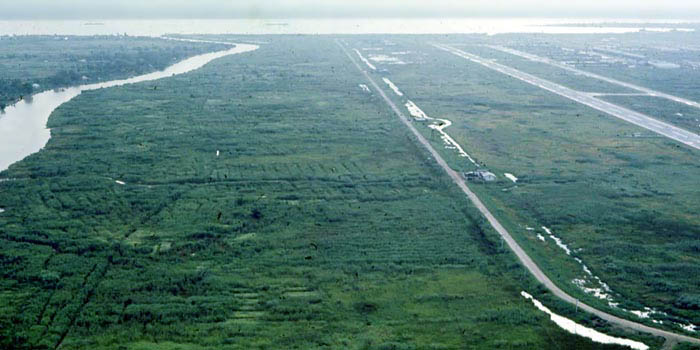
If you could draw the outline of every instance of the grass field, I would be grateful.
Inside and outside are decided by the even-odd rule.
[[[564,289],[590,303],[622,316],[675,331],[682,331],[679,324],[700,323],[697,302],[700,292],[695,276],[699,275],[700,257],[697,247],[700,219],[697,215],[700,168],[696,162],[697,152],[654,134],[460,58],[429,46],[429,40],[457,44],[469,43],[471,38],[443,37],[438,40],[434,38],[397,38],[392,45],[384,45],[384,52],[413,51],[401,58],[414,64],[398,65],[378,64],[378,77],[387,76],[406,94],[403,98],[393,96],[399,102],[410,98],[431,117],[449,119],[454,123],[447,130],[480,164],[500,177],[494,183],[474,184],[473,188],[546,272]],[[608,301],[586,293],[573,283],[574,279],[585,279],[587,288],[598,287],[594,275],[610,286],[615,307],[610,307]],[[475,168],[452,150],[444,149],[440,138],[432,138],[454,169],[469,170]],[[665,323],[657,324],[622,310],[645,311],[644,306],[668,313],[657,313],[652,317]],[[374,47],[383,43],[378,38],[362,38],[352,43],[356,47]],[[542,226],[548,227],[573,252],[569,256],[547,234]],[[503,176],[509,172],[519,178],[517,185]],[[589,276],[575,258],[579,258],[593,273]],[[433,133],[428,127],[421,127],[427,138]]]
[[[411,139],[407,131],[378,98],[359,89],[362,78],[330,37],[265,37],[270,42],[254,52],[222,58],[197,71],[160,81],[87,92],[57,109],[49,121],[53,136],[46,148],[0,173],[0,207],[7,209],[0,217],[2,279],[0,283],[0,346],[4,348],[119,349],[451,349],[462,348],[613,349],[564,332],[518,293],[527,290],[558,312],[605,331],[659,346],[661,340],[623,332],[560,303],[538,287],[485,225],[468,202]]]
[[[0,70],[3,74],[0,78],[0,109],[34,93],[56,88],[110,80],[119,78],[123,79],[162,69],[180,60],[198,54],[226,48],[224,45],[182,42],[145,37],[111,36],[0,36]]]
[[[700,43],[700,37],[694,32],[675,32],[663,33],[641,32],[613,36],[607,35],[569,35],[543,36],[507,35],[495,38],[497,42],[517,49],[556,60],[569,62],[580,69],[641,86],[649,87],[659,91],[694,100],[700,100],[700,91],[697,87],[697,81],[700,76],[700,65],[697,60],[697,48]],[[674,68],[660,68],[657,64],[661,62],[671,63]],[[611,48],[614,51],[599,51]]]
[[[695,133],[700,133],[700,109],[695,108],[687,105],[658,97],[642,96],[604,96],[602,99],[631,109],[652,116],[657,119],[674,125]]]
[[[463,44],[461,42],[458,48],[472,54],[488,59],[494,59],[499,63],[536,76],[579,91],[605,93],[633,93],[637,91],[597,79],[574,74],[566,70],[544,63],[536,62],[486,46],[493,43],[486,42],[480,45],[472,45],[470,40]],[[522,49],[524,50],[529,49],[529,46]]]

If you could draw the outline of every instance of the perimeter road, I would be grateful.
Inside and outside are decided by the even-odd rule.
[[[447,45],[435,44],[431,44],[437,48],[446,51],[504,74],[515,78],[572,100],[644,128],[672,139],[696,149],[700,150],[700,135],[688,131],[645,115],[606,101],[596,98],[593,94],[577,91],[535,76],[475,55],[463,51]],[[655,96],[660,96],[657,91]]]
[[[541,270],[517,243],[510,234],[491,213],[476,195],[469,189],[464,180],[458,173],[451,169],[441,156],[414,126],[410,121],[384,92],[367,71],[362,68],[347,50],[337,39],[336,42],[355,66],[365,77],[399,118],[410,130],[418,140],[429,152],[441,167],[451,178],[456,185],[462,190],[490,224],[500,235],[522,263],[534,277],[555,295],[563,300],[599,317],[611,323],[627,328],[663,337],[671,341],[679,341],[700,344],[700,339],[674,333],[654,328],[618,317],[607,313],[580,302],[556,286]]]

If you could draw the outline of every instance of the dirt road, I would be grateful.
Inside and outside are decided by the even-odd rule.
[[[341,42],[337,41],[338,44],[353,63],[361,72],[383,99],[400,119],[411,131],[422,145],[426,148],[439,165],[470,200],[504,240],[521,262],[535,278],[555,295],[565,301],[572,304],[609,322],[626,328],[647,333],[665,338],[670,342],[676,341],[700,344],[700,339],[695,338],[654,328],[609,314],[578,301],[555,285],[542,271],[538,266],[517,243],[483,203],[469,188],[462,177],[451,168],[423,135],[417,130],[413,124],[385,93],[366,70],[361,67]]]

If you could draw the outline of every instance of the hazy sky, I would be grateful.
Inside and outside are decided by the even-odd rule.
[[[700,1],[695,0],[460,0],[255,0],[0,0],[0,19],[45,19],[49,18],[66,19],[135,18],[277,18],[310,17],[480,17],[486,16],[529,17],[596,17],[619,18],[625,17],[650,18],[700,18]]]

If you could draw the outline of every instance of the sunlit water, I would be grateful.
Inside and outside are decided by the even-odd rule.
[[[636,32],[643,30],[661,32],[676,31],[694,31],[686,22],[675,20],[615,19],[499,19],[477,18],[439,19],[336,19],[303,19],[281,20],[277,19],[189,20],[110,20],[64,21],[43,20],[39,21],[0,21],[0,41],[3,35],[106,35],[126,34],[134,36],[162,36],[168,34],[372,34],[376,33],[395,34],[435,34],[480,33],[492,35],[506,33],[588,34],[605,33],[614,34]],[[49,116],[56,108],[85,91],[155,80],[192,71],[219,57],[255,50],[257,45],[239,44],[232,49],[197,56],[184,60],[161,71],[126,79],[86,85],[38,93],[7,108],[0,116],[0,171],[7,169],[10,165],[43,148],[52,135],[46,125]],[[625,345],[640,350],[649,349],[646,345],[626,339],[614,338],[577,324],[570,320],[553,313],[524,291],[524,297],[532,300],[539,309],[549,314],[552,320],[567,331],[587,337],[597,342]],[[669,26],[568,26],[569,23],[663,23]]]
[[[190,20],[80,20],[0,21],[0,41],[4,35],[106,35],[122,34],[150,36],[162,36],[168,34],[208,34],[223,33],[246,34],[358,34],[379,33],[410,34],[481,33],[491,34],[506,33],[625,33],[644,29],[657,31],[690,30],[685,22],[673,20],[567,19],[500,18],[410,19],[372,19],[334,18],[330,19],[301,19],[279,20],[266,19]],[[158,79],[176,74],[184,73],[202,66],[213,59],[223,56],[255,49],[255,45],[242,44],[230,50],[201,55],[185,60],[162,71],[132,78],[39,93],[6,109],[0,117],[0,172],[11,164],[41,149],[50,137],[50,132],[45,126],[51,111],[84,91]],[[671,23],[670,27],[653,27],[649,28],[630,26],[620,27],[566,26],[567,23]]]
[[[20,160],[44,147],[50,138],[51,134],[46,124],[51,113],[59,106],[77,96],[83,91],[93,90],[155,80],[188,72],[200,68],[214,59],[229,55],[255,50],[259,46],[248,44],[237,44],[232,49],[194,56],[168,67],[164,70],[126,79],[84,85],[63,89],[46,91],[36,94],[5,109],[4,113],[0,113],[0,171],[7,169],[11,164]]]
[[[688,30],[688,22],[676,20],[626,19],[498,18],[381,18],[377,19],[357,18],[334,18],[330,19],[231,19],[171,20],[167,19],[147,20],[79,20],[64,21],[52,20],[30,21],[0,21],[0,35],[54,34],[71,35],[101,35],[122,34],[152,36],[159,36],[167,34],[368,34],[372,33],[405,34],[484,33],[488,34],[511,33],[622,33],[635,32],[643,29],[655,31]],[[565,26],[572,23],[583,24],[610,23],[652,23],[665,25],[648,27],[631,25],[598,27],[594,26]]]
[[[540,310],[548,314],[551,320],[561,328],[570,333],[591,339],[595,342],[605,344],[614,344],[626,346],[636,350],[647,350],[650,348],[643,343],[628,339],[613,337],[576,323],[572,320],[554,313],[539,301],[524,291],[520,292],[524,298],[532,300],[533,304]]]

